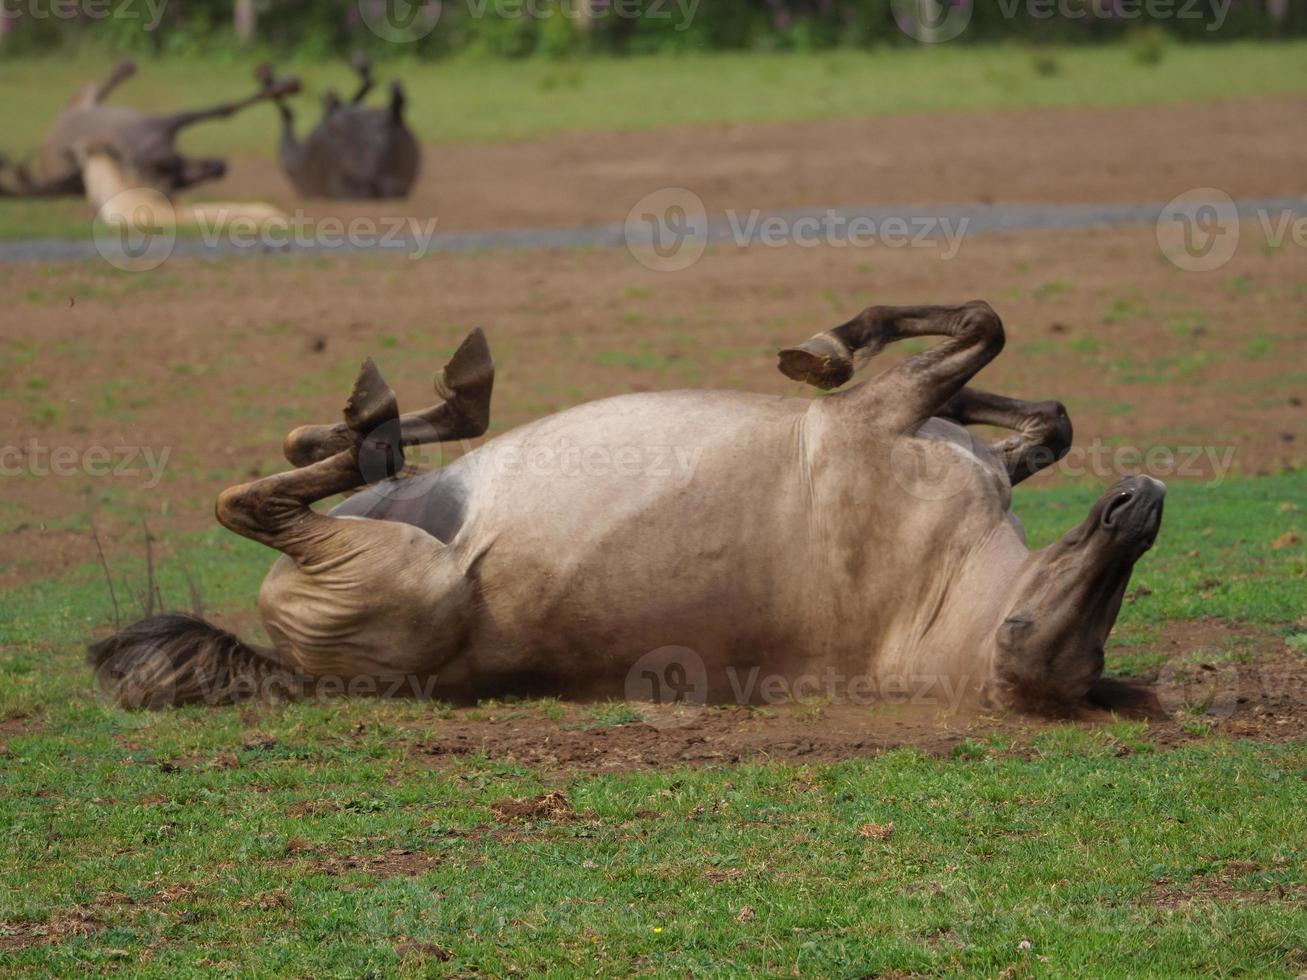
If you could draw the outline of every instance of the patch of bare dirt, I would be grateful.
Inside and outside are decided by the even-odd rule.
[[[1236,198],[1294,195],[1306,192],[1301,161],[1307,153],[1307,136],[1301,125],[1307,99],[1276,96],[1200,104],[1109,108],[1038,108],[763,124],[720,124],[623,133],[580,133],[506,144],[458,144],[427,146],[419,182],[408,201],[379,203],[307,202],[298,199],[267,156],[233,158],[227,180],[204,190],[214,200],[262,199],[315,218],[400,215],[437,220],[440,231],[620,223],[637,200],[662,187],[685,187],[700,195],[709,210],[890,203],[1164,202],[1191,188],[1217,186]]]
[[[670,715],[658,708],[641,709],[649,720],[599,728],[575,727],[576,705],[563,720],[551,720],[524,712],[485,717],[483,709],[459,709],[437,724],[435,737],[411,744],[408,757],[422,766],[447,767],[473,754],[537,768],[587,772],[729,765],[749,761],[828,762],[870,756],[908,746],[939,757],[965,751],[963,743],[985,741],[985,751],[1031,756],[1033,739],[1052,725],[1071,724],[1093,735],[1116,717],[1107,712],[1088,710],[1072,720],[1044,720],[1028,716],[987,714],[964,709],[952,713],[908,705],[786,704],[767,706],[705,706]],[[1307,740],[1307,676],[1302,655],[1289,649],[1279,638],[1240,624],[1200,620],[1168,624],[1156,649],[1168,658],[1165,665],[1131,680],[1152,689],[1163,712],[1148,718],[1142,739],[1155,749],[1169,749],[1220,736],[1277,742]],[[568,805],[562,792],[532,799],[501,801],[494,812],[501,818],[568,817]],[[1242,638],[1240,662],[1228,660],[1229,639]],[[1134,749],[1108,738],[1104,745],[1125,756]]]
[[[1150,739],[1160,746],[1182,745],[1194,736],[1193,725],[1208,727],[1213,734],[1265,741],[1307,741],[1307,659],[1278,638],[1247,625],[1211,619],[1166,623],[1156,649],[1168,658],[1165,664],[1140,675],[1137,680],[1157,691],[1162,708],[1171,714],[1170,724],[1150,724]]]
[[[125,894],[111,891],[101,893],[88,903],[58,910],[44,922],[16,921],[0,922],[0,952],[11,952],[42,945],[55,945],[77,937],[92,935],[106,927],[105,915],[110,908],[129,906],[145,909],[162,909],[175,902],[192,894],[194,887],[191,883],[174,883],[163,888],[148,899],[138,902]]]
[[[311,847],[303,847],[296,851],[297,860],[304,861],[310,872],[334,877],[356,871],[384,879],[399,877],[413,877],[424,873],[445,860],[444,855],[404,848],[393,848],[379,853],[364,855],[317,854]]]
[[[36,734],[43,730],[43,726],[40,720],[26,715],[19,715],[0,720],[0,739],[12,737]]]
[[[573,810],[569,799],[566,794],[558,790],[553,790],[534,797],[524,798],[508,798],[492,804],[490,809],[496,818],[503,821],[548,819],[553,820],[581,819],[582,815]]]
[[[1227,906],[1235,903],[1248,902],[1259,903],[1284,902],[1300,905],[1307,900],[1307,884],[1297,882],[1286,885],[1276,882],[1260,888],[1250,887],[1240,881],[1265,869],[1250,861],[1232,860],[1212,872],[1194,875],[1181,882],[1164,876],[1154,882],[1152,888],[1140,899],[1142,903],[1169,910],[1174,910],[1196,902],[1208,902]]]

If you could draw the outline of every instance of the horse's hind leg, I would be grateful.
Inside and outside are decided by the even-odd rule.
[[[297,79],[291,78],[272,81],[267,85],[261,77],[260,82],[260,91],[243,99],[222,103],[206,109],[181,112],[162,117],[158,121],[168,132],[175,135],[178,131],[193,124],[211,119],[228,117],[243,109],[263,101],[275,101],[285,96],[297,93],[300,87]]]
[[[478,438],[488,427],[494,368],[486,338],[480,328],[476,328],[464,340],[448,363],[434,378],[434,390],[440,401],[424,411],[406,414],[398,418],[399,442],[405,446]],[[305,466],[345,450],[353,438],[347,424],[300,426],[289,434],[283,447],[286,458],[296,466]]]
[[[457,651],[472,598],[472,585],[441,543],[421,528],[400,522],[331,516],[313,511],[311,503],[363,485],[369,468],[393,474],[403,465],[402,446],[375,433],[394,433],[398,419],[396,398],[370,360],[364,364],[344,412],[350,446],[316,463],[223,491],[217,503],[218,520],[229,529],[284,553],[265,578],[258,601],[265,628],[285,663],[316,679],[369,677],[379,680],[433,671]]]
[[[323,559],[329,549],[324,549],[346,522],[312,511],[311,503],[366,484],[359,458],[364,454],[390,475],[402,468],[403,452],[399,442],[385,439],[398,417],[396,397],[370,359],[363,364],[345,410],[345,448],[313,464],[227,489],[219,496],[215,510],[218,521],[232,531],[282,551],[300,564]]]
[[[938,413],[971,379],[1003,349],[1004,331],[1000,318],[987,303],[976,301],[958,306],[881,306],[868,308],[852,320],[780,353],[780,368],[787,376],[824,388],[835,388],[851,378],[857,362],[871,357],[891,342],[914,337],[943,336],[945,341],[915,356],[866,384],[837,396],[840,403],[873,415],[891,430],[908,431]]]
[[[351,98],[352,104],[358,104],[368,95],[374,85],[370,58],[364,53],[360,51],[355,54],[351,60],[351,66],[360,78],[360,85]]]
[[[137,69],[135,63],[128,59],[123,59],[116,64],[107,78],[91,90],[89,104],[98,104],[104,101],[116,88],[136,74]]]
[[[965,386],[936,413],[964,425],[981,424],[998,426],[1014,430],[1016,434],[992,446],[1002,457],[1014,486],[1035,473],[1063,458],[1070,448],[1073,435],[1071,422],[1064,406],[1058,401],[1029,402],[986,392]]]

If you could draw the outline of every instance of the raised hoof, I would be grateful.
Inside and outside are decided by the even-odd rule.
[[[447,398],[451,395],[470,393],[479,388],[493,383],[494,368],[488,344],[482,329],[478,327],[473,329],[460,345],[448,363],[436,377],[434,385],[437,394]]]
[[[483,330],[477,327],[465,338],[448,363],[433,379],[434,392],[456,419],[456,438],[474,438],[484,434],[489,425],[490,405],[494,379],[494,366]]]
[[[344,420],[349,429],[358,436],[363,437],[398,419],[398,401],[394,392],[385,381],[372,359],[368,359],[363,363],[344,411]]]
[[[853,360],[847,348],[839,341],[827,334],[820,334],[795,347],[782,350],[779,355],[779,367],[782,373],[794,380],[804,382],[825,390],[837,388],[847,382],[853,375],[854,367]]]

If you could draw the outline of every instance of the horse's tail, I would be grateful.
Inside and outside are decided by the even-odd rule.
[[[86,660],[95,671],[98,689],[124,707],[157,709],[174,704],[228,704],[256,697],[294,699],[301,691],[301,678],[283,666],[274,650],[252,648],[233,635],[195,616],[180,614],[150,616],[88,646]]]

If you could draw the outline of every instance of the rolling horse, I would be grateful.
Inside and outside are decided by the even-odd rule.
[[[192,125],[214,119],[227,118],[258,102],[279,99],[299,91],[299,81],[293,78],[270,81],[249,97],[200,109],[155,115],[106,101],[115,90],[137,72],[134,63],[122,60],[103,81],[82,88],[53,122],[40,148],[35,175],[22,166],[13,167],[13,176],[7,185],[0,184],[0,196],[25,197],[81,196],[87,193],[83,175],[84,151],[92,147],[114,160],[132,186],[150,188],[167,196],[204,182],[220,179],[226,172],[226,162],[220,158],[195,158],[182,153],[176,146],[177,135]]]
[[[435,406],[405,415],[372,360],[363,363],[339,424],[298,427],[284,442],[293,469],[227,489],[217,499],[216,516],[227,529],[281,551],[262,585],[258,603],[272,648],[255,648],[193,616],[153,616],[89,646],[101,684],[127,706],[234,701],[273,687],[302,691],[319,679],[423,677],[437,697],[461,700],[522,690],[580,696],[623,691],[625,678],[652,650],[689,647],[702,664],[706,700],[732,699],[731,673],[755,668],[791,676],[825,669],[876,680],[908,677],[944,681],[979,704],[1020,711],[1061,712],[1112,701],[1102,653],[1135,564],[1159,533],[1165,487],[1147,476],[1128,476],[1107,489],[1081,522],[1046,548],[1031,551],[1011,506],[1012,487],[1068,452],[1073,427],[1058,401],[1028,402],[981,391],[968,383],[1004,346],[1003,322],[989,305],[979,301],[953,306],[878,306],[779,354],[784,374],[824,389],[844,386],[864,360],[898,340],[939,335],[943,341],[867,381],[820,399],[720,391],[639,392],[583,404],[499,435],[444,467],[416,475],[405,472],[404,451],[415,445],[480,437],[487,426],[494,371],[484,334],[474,330],[435,379]],[[974,424],[1007,427],[1013,435],[989,445],[966,428]],[[326,514],[311,508],[315,501],[356,490]]]
[[[421,167],[421,148],[404,119],[407,100],[401,83],[392,81],[387,106],[376,110],[362,104],[374,85],[370,59],[359,53],[351,62],[360,84],[348,102],[343,102],[334,91],[328,91],[323,100],[323,116],[302,141],[296,137],[294,114],[283,98],[276,100],[283,123],[278,156],[283,172],[299,194],[306,197],[349,200],[405,198],[410,192]],[[278,86],[268,65],[258,68],[255,75],[266,90]]]

